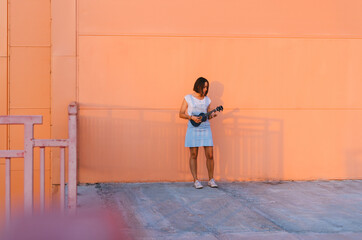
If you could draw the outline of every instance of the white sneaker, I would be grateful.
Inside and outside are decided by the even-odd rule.
[[[215,182],[215,181],[216,180],[212,179],[208,182],[208,186],[210,186],[212,188],[217,188],[218,186]]]
[[[194,187],[197,189],[202,189],[203,187],[203,185],[198,181],[200,180],[196,180],[194,183]]]

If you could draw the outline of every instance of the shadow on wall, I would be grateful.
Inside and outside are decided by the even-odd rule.
[[[215,156],[220,159],[218,163],[219,167],[219,176],[226,180],[283,180],[283,122],[277,119],[250,117],[242,115],[240,109],[227,112],[223,118],[224,123],[219,124],[219,128],[214,130],[215,146]]]
[[[283,179],[283,128],[284,128],[282,119],[263,118],[248,116],[248,112],[255,112],[258,110],[246,110],[235,109],[226,111],[213,120],[212,126],[214,141],[214,154],[217,165],[216,170],[216,175],[222,179],[231,181],[256,180],[279,180]],[[212,90],[210,96],[214,106],[223,104],[222,98],[224,90],[224,86],[219,82],[211,82]],[[225,105],[224,108],[229,108]]]
[[[346,176],[347,176],[351,179],[362,179],[362,150],[356,149],[358,150],[351,150],[346,153]]]
[[[191,181],[192,177],[189,170],[189,150],[184,147],[184,142],[187,125],[186,121],[178,117],[179,109],[169,110],[131,108],[124,106],[101,106],[80,104],[79,121],[79,176],[80,182],[103,182],[124,181],[128,182],[147,181]],[[219,180],[278,180],[283,178],[283,120],[251,117],[236,108],[234,110],[226,110],[211,121],[214,141],[215,178]],[[222,105],[223,85],[217,82],[211,82],[213,91],[210,95],[213,107]],[[198,170],[200,179],[207,179],[207,173],[204,154],[204,150],[199,151]]]
[[[188,164],[186,160],[188,155],[184,147],[184,139],[186,127],[181,121],[177,122],[178,115],[178,111],[174,110],[131,109],[126,107],[113,106],[105,108],[104,107],[94,110],[80,110],[79,123],[79,176],[81,182],[100,182],[123,181],[168,181],[186,180],[188,176]]]

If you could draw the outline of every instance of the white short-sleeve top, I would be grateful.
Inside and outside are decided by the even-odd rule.
[[[188,105],[187,113],[191,116],[192,115],[197,115],[201,113],[207,113],[208,106],[210,105],[211,101],[211,99],[210,98],[206,96],[201,100],[200,100],[196,98],[191,94],[185,96],[185,99]]]

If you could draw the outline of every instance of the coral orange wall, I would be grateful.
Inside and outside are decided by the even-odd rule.
[[[7,104],[7,78],[8,58],[7,35],[7,0],[0,0],[0,115],[7,115],[7,111],[8,107]],[[0,227],[2,220],[1,215],[3,214],[5,205],[3,204],[4,200],[5,188],[4,182],[5,170],[5,163],[4,159],[0,159],[0,220]],[[7,143],[7,127],[0,125],[0,149],[7,149],[8,144]]]
[[[51,31],[52,40],[51,59],[51,67],[52,71],[51,78],[51,114],[52,118],[51,135],[51,139],[64,139],[68,138],[68,113],[67,109],[69,104],[77,99],[76,95],[77,91],[77,83],[76,79],[77,75],[76,42],[76,28],[77,23],[76,16],[76,12],[77,0],[53,0],[51,3],[52,22]],[[60,162],[60,154],[59,149],[52,149],[52,184],[59,184]]]
[[[202,75],[210,80],[210,95],[213,106],[224,105],[225,111],[212,121],[215,146],[216,178],[224,180],[264,180],[356,179],[362,176],[362,150],[358,141],[362,136],[362,98],[359,92],[361,88],[362,17],[359,13],[362,2],[357,0],[327,0],[313,1],[265,0],[259,1],[237,0],[222,1],[212,0],[184,1],[150,0],[0,0],[0,39],[0,114],[27,114],[44,116],[44,124],[36,127],[35,138],[67,138],[67,105],[74,100],[80,102],[79,131],[79,182],[139,181],[191,181],[188,165],[188,150],[183,147],[187,121],[177,118],[183,96],[190,93],[195,79]],[[0,127],[0,148],[22,149],[22,127],[16,126],[10,128]],[[58,183],[59,171],[59,152],[48,151],[47,179],[54,184]],[[13,161],[14,194],[22,195],[22,159]],[[201,178],[206,178],[205,158],[200,150],[199,169]],[[4,174],[4,161],[0,159],[0,172]],[[4,179],[0,178],[0,191],[4,192]],[[34,167],[38,169],[38,153]]]
[[[78,94],[77,99],[80,103],[79,180],[83,182],[126,181],[179,181],[192,180],[188,168],[188,150],[183,147],[187,121],[178,118],[178,112],[183,96],[191,92],[195,79],[200,76],[210,79],[210,96],[215,106],[223,103],[225,110],[218,119],[212,120],[215,146],[216,178],[227,180],[258,180],[277,179],[288,180],[333,179],[351,179],[360,178],[362,174],[362,150],[358,141],[361,137],[362,103],[361,90],[362,17],[359,13],[362,3],[356,0],[290,1],[286,0],[242,1],[193,1],[137,0],[133,1],[99,0],[78,0],[77,37],[78,45]],[[201,157],[199,164],[201,178],[206,178],[205,159]]]
[[[51,47],[50,24],[50,1],[46,0],[1,0],[0,10],[1,22],[0,27],[1,35],[0,50],[1,56],[0,65],[1,69],[0,74],[0,115],[43,115],[43,125],[36,126],[34,132],[35,138],[50,138],[50,127],[51,123],[50,108],[51,97],[50,96],[50,54]],[[14,158],[11,162],[11,178],[12,204],[13,210],[19,210],[18,207],[22,208],[23,184],[23,159],[18,159]],[[14,125],[8,128],[4,126],[0,126],[0,149],[23,149],[24,145],[23,141],[24,127],[19,125]],[[34,197],[36,204],[39,197],[39,150],[36,148],[34,156]],[[46,197],[50,198],[51,194],[50,173],[51,166],[50,161],[50,151],[46,149],[46,170],[45,174],[46,182]],[[0,182],[0,187],[1,209],[4,205],[5,182],[5,170],[4,159],[0,159],[0,166],[1,175]]]

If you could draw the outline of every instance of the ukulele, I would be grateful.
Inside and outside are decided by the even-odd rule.
[[[221,105],[217,107],[211,111],[206,113],[205,115],[205,113],[201,113],[198,115],[192,115],[198,117],[202,117],[201,122],[197,123],[193,120],[190,119],[191,124],[195,127],[198,127],[201,123],[206,121],[208,118],[208,116],[214,112],[219,111],[223,111],[223,105],[222,107]]]

